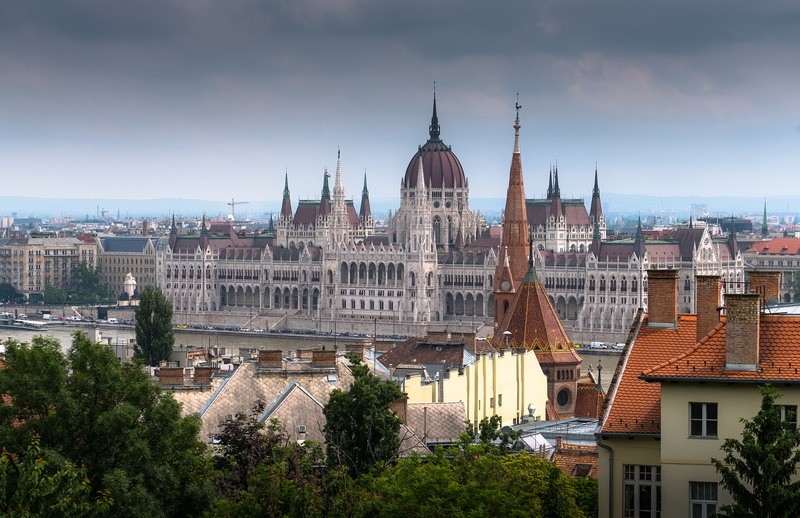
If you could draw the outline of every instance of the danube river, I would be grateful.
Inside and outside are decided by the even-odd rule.
[[[370,340],[363,338],[264,333],[229,333],[209,331],[205,332],[189,332],[175,329],[175,346],[214,347],[222,346],[235,349],[244,348],[293,350],[317,348],[323,345],[327,347],[342,346],[347,343],[357,342],[364,343]],[[42,334],[57,338],[66,350],[71,342],[73,333],[80,331],[95,339],[105,342],[110,339],[112,345],[126,344],[136,337],[133,327],[109,326],[80,326],[52,324],[44,332],[5,328],[0,328],[0,337],[4,341],[9,338],[23,342],[30,342],[35,335]],[[379,349],[383,349],[388,342],[379,343]],[[99,332],[100,336],[96,337],[95,332]],[[391,348],[390,341],[387,348]]]
[[[369,339],[361,338],[264,333],[252,333],[190,332],[175,329],[175,346],[216,347],[222,346],[235,351],[242,348],[293,350],[318,348],[324,345],[329,348],[355,342],[370,343]],[[82,331],[94,338],[95,329],[100,332],[100,339],[105,342],[111,339],[111,345],[124,345],[136,337],[132,327],[95,326],[65,326],[56,324],[50,326],[45,333],[16,329],[0,328],[0,335],[3,341],[9,338],[23,342],[30,342],[35,334],[45,334],[58,338],[65,351],[70,345],[74,331]],[[620,355],[618,351],[607,351],[599,352],[581,349],[580,353],[583,358],[582,371],[586,372],[590,367],[596,376],[598,365],[602,365],[601,382],[604,390],[608,389]],[[379,352],[393,348],[394,341],[380,341],[378,346]]]

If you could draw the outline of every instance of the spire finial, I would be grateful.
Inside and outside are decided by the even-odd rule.
[[[519,116],[519,111],[522,107],[519,103],[519,95],[517,92],[517,99],[515,104],[516,116],[514,124],[515,134],[514,147],[513,154],[520,154],[519,135],[519,131],[521,127]]]
[[[430,140],[435,141],[440,140],[440,129],[438,119],[436,101],[436,95],[435,80],[434,83],[433,108],[431,122],[429,129]]]

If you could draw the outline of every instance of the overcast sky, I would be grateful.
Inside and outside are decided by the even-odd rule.
[[[459,157],[469,180],[471,197],[504,197],[513,143],[514,102],[518,91],[521,108],[521,145],[527,197],[545,194],[548,167],[557,161],[563,196],[590,196],[596,162],[603,192],[661,195],[770,195],[800,193],[800,4],[796,1],[530,1],[220,0],[139,0],[134,2],[25,0],[0,6],[0,174],[2,195],[127,198],[181,197],[214,200],[279,200],[286,170],[293,199],[319,197],[325,166],[333,172],[340,147],[347,197],[359,197],[365,170],[372,197],[398,197],[401,178],[417,147],[426,141],[435,80],[442,138]]]

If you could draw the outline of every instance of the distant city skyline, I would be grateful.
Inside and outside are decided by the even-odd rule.
[[[511,2],[494,5],[473,1],[378,3],[361,0],[299,0],[289,3],[248,0],[187,2],[175,0],[115,4],[89,0],[81,2],[24,2],[5,5],[0,26],[0,171],[3,196],[127,199],[181,198],[224,201],[278,200],[286,171],[293,200],[319,197],[325,167],[333,171],[340,148],[347,197],[359,198],[365,171],[373,198],[396,198],[408,161],[427,137],[435,81],[441,136],[460,159],[469,180],[471,199],[504,197],[512,147],[514,107],[517,92],[522,109],[521,146],[527,198],[544,195],[549,166],[558,163],[562,196],[589,198],[596,163],[602,192],[662,196],[778,196],[800,192],[800,72],[800,6],[795,2],[601,2]]]

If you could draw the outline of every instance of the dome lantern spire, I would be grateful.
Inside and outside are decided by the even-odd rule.
[[[436,99],[435,82],[434,83],[433,108],[431,122],[429,129],[430,141],[440,141],[440,128],[438,120],[436,103]]]

